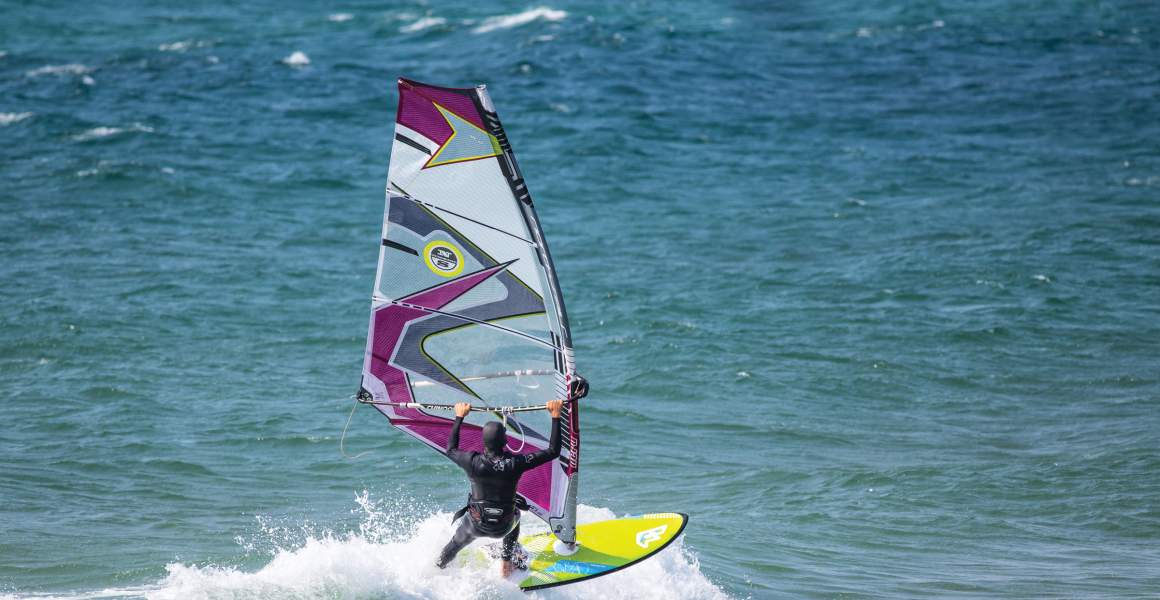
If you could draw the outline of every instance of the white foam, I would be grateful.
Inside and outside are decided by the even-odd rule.
[[[15,594],[0,594],[0,600],[122,600],[126,598],[143,598],[151,588],[145,587],[137,587],[135,588],[109,588],[100,590],[84,592],[77,592],[63,595],[53,594],[41,594],[20,596]]]
[[[137,123],[126,128],[110,127],[98,127],[87,130],[79,134],[72,136],[72,139],[79,141],[84,141],[112,136],[127,132],[137,132],[152,133],[154,130],[150,127]]]
[[[26,76],[31,77],[36,77],[44,75],[81,75],[92,72],[94,69],[85,65],[77,63],[72,63],[63,65],[48,65],[26,72]]]
[[[453,531],[449,513],[437,512],[417,520],[403,513],[392,515],[384,512],[364,494],[357,499],[365,516],[357,531],[344,533],[318,532],[304,526],[303,541],[274,549],[272,559],[257,571],[245,571],[231,566],[168,564],[166,578],[138,594],[150,600],[213,598],[362,598],[366,597],[452,599],[486,598],[520,600],[535,598],[683,599],[724,599],[728,597],[701,573],[697,559],[678,541],[655,556],[628,569],[579,584],[526,595],[515,583],[502,579],[495,564],[471,561],[442,571],[434,566],[434,558]],[[611,510],[580,505],[579,521],[583,522],[615,518]],[[262,536],[273,537],[276,547],[295,537],[283,527],[262,526]],[[545,530],[538,518],[524,518],[523,530],[528,533]],[[245,544],[251,551],[255,544]]]
[[[354,18],[354,15],[349,13],[334,13],[327,16],[329,21],[338,23],[350,21]]]
[[[73,140],[82,141],[112,136],[124,132],[125,130],[121,128],[111,127],[97,127],[73,136]]]
[[[294,51],[287,57],[283,58],[281,62],[289,66],[298,67],[309,65],[311,62],[309,58],[304,52],[298,51]]]
[[[480,34],[503,29],[508,29],[520,26],[539,20],[554,22],[561,21],[567,17],[567,12],[562,10],[556,10],[546,7],[538,7],[514,14],[491,17],[486,19],[472,30],[473,33]]]
[[[405,33],[412,33],[439,26],[446,24],[446,19],[441,17],[423,17],[412,23],[404,26],[399,29],[400,32]]]
[[[193,44],[193,42],[189,40],[175,42],[166,44],[162,44],[158,46],[158,51],[169,52],[183,52],[189,49]]]
[[[33,116],[33,113],[29,112],[22,112],[20,113],[0,113],[0,126],[6,126],[10,124],[22,121]]]

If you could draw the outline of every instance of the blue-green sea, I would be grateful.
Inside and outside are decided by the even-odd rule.
[[[1150,1],[887,2],[883,0],[479,3],[475,2],[1,2],[0,16],[0,598],[526,598],[493,570],[431,566],[466,490],[461,471],[363,406],[350,416],[363,358],[399,76],[451,87],[487,83],[537,204],[570,312],[578,366],[593,385],[583,404],[582,520],[672,510],[692,516],[681,543],[622,573],[533,595],[542,598],[1151,598],[1160,597],[1160,4]]]

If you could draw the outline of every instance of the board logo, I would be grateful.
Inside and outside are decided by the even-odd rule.
[[[659,541],[667,530],[667,525],[662,525],[654,528],[638,532],[636,536],[636,544],[642,548],[646,549],[654,542]]]
[[[433,241],[424,246],[424,259],[429,269],[438,275],[445,277],[453,277],[461,273],[464,266],[464,262],[461,252],[453,245],[444,241]]]

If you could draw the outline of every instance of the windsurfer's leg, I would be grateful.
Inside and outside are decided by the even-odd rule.
[[[516,556],[519,546],[518,541],[520,533],[520,527],[517,515],[517,521],[514,527],[508,534],[503,537],[501,560],[502,558],[501,572],[502,576],[506,578],[516,569]]]
[[[466,515],[460,518],[457,528],[452,538],[445,546],[441,552],[436,564],[440,568],[445,568],[456,555],[476,538],[474,528],[470,522],[470,518]]]

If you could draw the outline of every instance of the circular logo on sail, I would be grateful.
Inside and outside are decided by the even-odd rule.
[[[445,277],[453,277],[462,272],[464,264],[462,254],[456,247],[445,241],[432,241],[424,247],[424,258],[427,265],[435,274]]]

